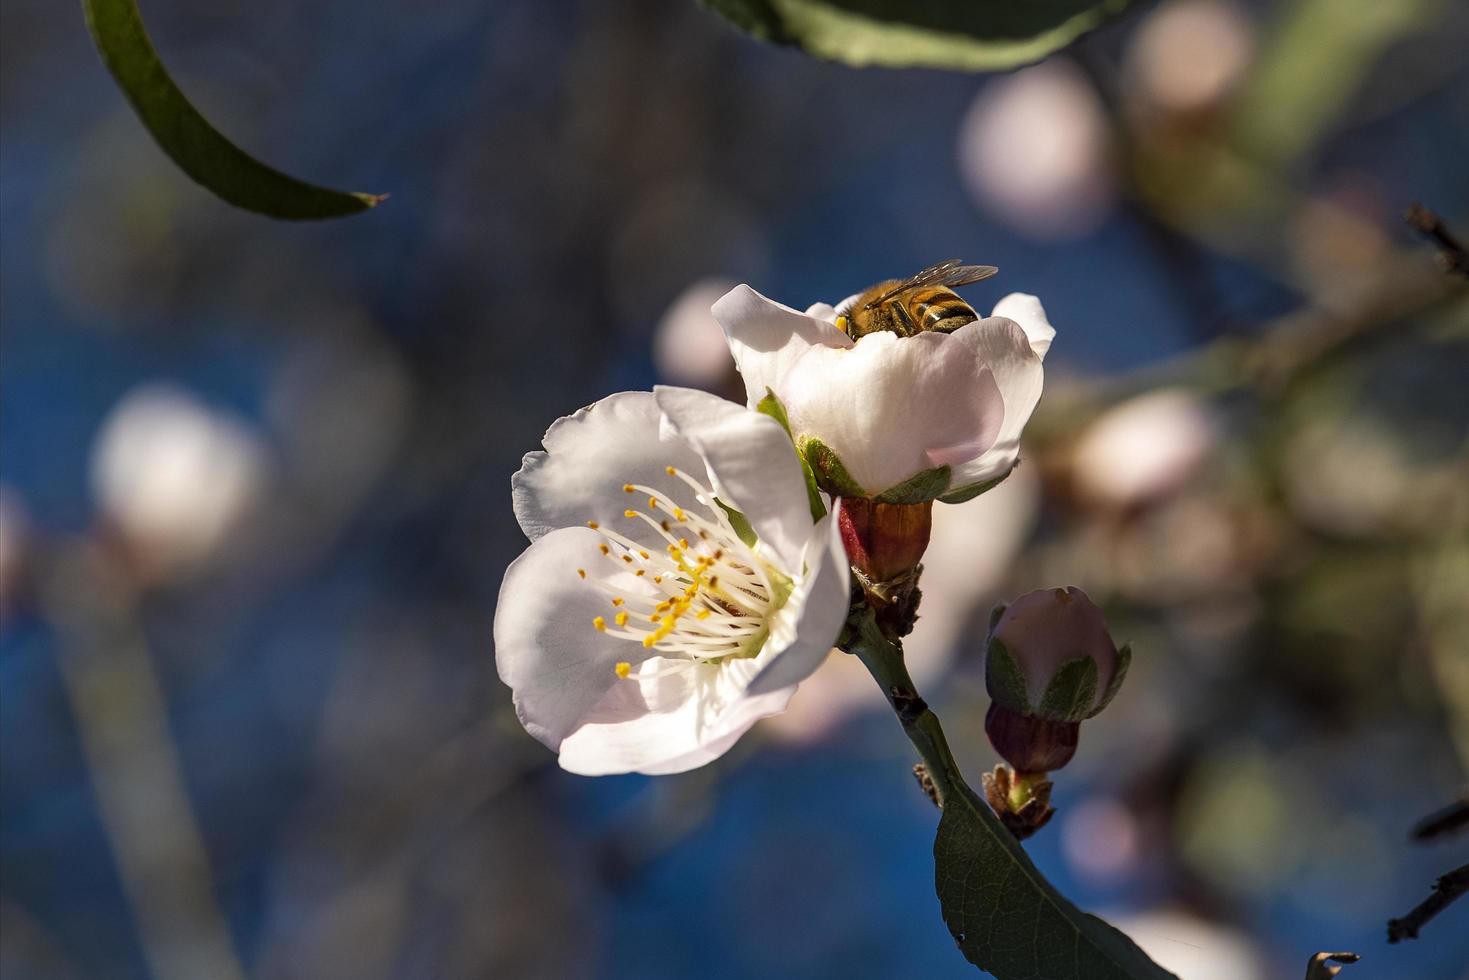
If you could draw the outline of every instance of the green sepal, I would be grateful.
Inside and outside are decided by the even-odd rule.
[[[817,437],[805,436],[800,439],[797,447],[801,455],[808,463],[818,487],[828,493],[838,497],[859,498],[868,496],[866,492],[851,476],[836,454]]]
[[[926,503],[935,500],[948,488],[951,477],[951,468],[946,465],[922,471],[910,478],[882,492],[875,499],[880,503],[910,505]]]
[[[811,465],[804,454],[798,452],[808,496],[808,501],[813,521],[818,521],[827,514],[827,509],[820,493]],[[788,417],[783,405],[773,391],[767,387],[766,394],[756,405],[756,411],[768,416],[780,424],[794,443],[794,439]]]
[[[957,488],[938,497],[939,501],[948,504],[958,504],[966,502],[992,489],[1008,477],[1009,472],[992,480]]]
[[[1085,656],[1064,662],[1048,683],[1037,714],[1051,721],[1079,722],[1089,716],[1096,699],[1098,683],[1098,670],[1096,662],[1090,657]]]
[[[998,603],[990,612],[988,623],[988,632],[993,633],[1005,611],[1008,607],[1006,603]]]
[[[1116,663],[1113,675],[1097,704],[1086,717],[1090,718],[1101,712],[1113,699],[1120,689],[1130,666],[1132,655],[1130,644],[1125,644],[1118,650]]]
[[[759,539],[743,513],[729,506],[715,497],[715,501],[725,513],[729,520],[732,528],[740,540],[748,547],[753,548]]]
[[[992,700],[1017,713],[1027,715],[1032,713],[1028,698],[1026,680],[1022,670],[1013,655],[1001,641],[991,637],[986,646],[986,688]]]

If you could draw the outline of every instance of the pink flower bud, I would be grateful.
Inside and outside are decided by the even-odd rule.
[[[986,649],[986,683],[993,702],[985,725],[996,750],[1021,772],[1051,771],[1065,764],[1073,754],[1080,722],[1100,712],[1118,691],[1130,661],[1130,648],[1118,649],[1112,641],[1102,613],[1083,591],[1075,587],[1032,591],[995,612]]]

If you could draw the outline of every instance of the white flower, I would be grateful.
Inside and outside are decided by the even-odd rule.
[[[677,388],[615,394],[552,425],[543,441],[546,451],[529,453],[513,481],[514,512],[533,545],[506,570],[494,628],[498,674],[513,690],[517,714],[529,733],[559,752],[561,767],[580,774],[679,772],[705,764],[725,752],[756,720],[783,711],[797,684],[819,666],[847,615],[849,572],[833,514],[814,523],[800,463],[785,430],[772,419],[706,393]]]
[[[970,492],[1006,477],[1018,458],[1019,437],[1042,391],[1042,361],[1055,333],[1036,297],[1014,293],[999,302],[992,316],[970,323],[950,334],[930,332],[904,338],[889,332],[868,333],[855,342],[835,326],[836,309],[819,303],[804,314],[774,302],[742,284],[719,300],[711,310],[723,327],[753,407],[772,390],[785,407],[797,444],[814,437],[831,450],[866,496],[876,496],[930,469],[951,467],[946,493]]]

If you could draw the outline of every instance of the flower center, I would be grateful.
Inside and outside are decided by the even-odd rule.
[[[709,488],[673,465],[665,471],[691,488],[698,508],[686,508],[667,494],[644,485],[623,484],[626,494],[645,496],[648,511],[628,508],[623,517],[644,522],[666,543],[656,551],[592,520],[587,525],[606,538],[599,550],[622,574],[589,577],[584,568],[577,572],[608,594],[612,612],[594,619],[593,628],[618,638],[637,642],[665,660],[716,663],[727,657],[756,657],[768,636],[771,618],[784,604],[793,589],[791,579],[765,561],[741,538],[724,507]],[[633,674],[633,665],[625,660],[615,666],[620,678]],[[681,669],[680,663],[666,669]]]

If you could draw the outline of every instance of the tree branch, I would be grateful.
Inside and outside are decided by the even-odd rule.
[[[1446,874],[1438,879],[1430,896],[1403,917],[1388,921],[1388,943],[1396,943],[1404,939],[1417,938],[1419,930],[1428,922],[1469,890],[1469,865],[1464,865]]]
[[[1459,832],[1469,826],[1469,796],[1455,802],[1425,817],[1413,828],[1412,837],[1415,841],[1427,841]]]
[[[1424,237],[1439,246],[1439,256],[1445,270],[1469,279],[1469,250],[1454,236],[1445,223],[1436,213],[1418,203],[1413,203],[1404,215],[1404,220]]]

